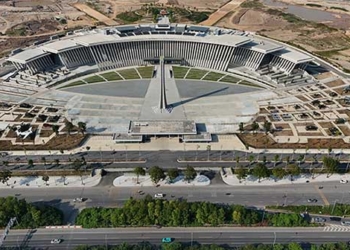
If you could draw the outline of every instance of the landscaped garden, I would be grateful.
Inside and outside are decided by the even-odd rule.
[[[140,77],[136,70],[134,69],[136,68],[129,68],[131,69],[119,70],[118,72],[125,80],[140,79]]]
[[[174,78],[176,78],[181,79],[185,77],[189,69],[188,67],[175,66],[171,67],[173,68]]]
[[[154,67],[152,66],[146,66],[142,67],[138,67],[137,70],[143,79],[144,78],[152,78]]]
[[[191,68],[186,77],[186,79],[195,79],[200,80],[204,75],[208,73],[208,71],[194,68]]]
[[[108,81],[115,81],[122,80],[122,79],[116,72],[112,71],[113,72],[109,72],[101,74],[100,75]]]

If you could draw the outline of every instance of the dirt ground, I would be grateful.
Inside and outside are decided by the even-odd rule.
[[[269,8],[265,6],[264,7],[252,8],[239,8],[222,18],[216,25],[221,27],[232,28],[242,30],[254,31],[264,36],[296,45],[329,59],[335,64],[344,68],[350,70],[350,38],[344,30],[343,23],[339,22],[345,18],[341,18],[328,25],[338,28],[338,30],[306,21],[296,22],[289,22],[284,18],[279,15],[268,10]],[[349,26],[350,15],[346,14],[342,13],[346,18],[345,23]]]

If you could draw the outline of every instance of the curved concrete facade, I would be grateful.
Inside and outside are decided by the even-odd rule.
[[[267,65],[289,74],[295,69],[304,69],[313,58],[289,48],[256,38],[252,34],[223,29],[219,32],[217,28],[207,28],[182,25],[181,27],[177,25],[169,26],[167,31],[157,31],[157,27],[152,25],[122,26],[100,30],[76,32],[76,34],[44,43],[40,46],[12,55],[8,60],[13,62],[17,69],[33,75],[41,72],[48,68],[53,68],[63,66],[70,69],[86,65],[96,65],[100,71],[129,66],[146,64],[144,60],[158,58],[163,55],[168,58],[181,59],[183,63],[191,66],[223,71],[231,68],[243,66],[254,71]]]

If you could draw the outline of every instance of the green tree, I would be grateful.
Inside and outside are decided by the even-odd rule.
[[[256,134],[256,132],[259,128],[259,125],[255,120],[252,124],[251,129],[252,127],[252,132],[253,130]]]
[[[272,126],[271,122],[265,121],[263,126],[264,126],[265,133],[268,134],[268,132],[272,131],[271,130],[271,126]]]
[[[82,122],[78,122],[78,128],[79,130],[82,134],[83,136],[86,131],[86,123]]]
[[[239,125],[239,130],[241,133],[244,132],[244,126],[243,122],[240,122]]]
[[[3,161],[2,164],[3,162],[3,166],[8,167],[9,163],[9,161]]]
[[[67,136],[70,135],[71,132],[74,127],[74,126],[71,121],[66,120],[65,122],[65,126],[67,130]]]
[[[279,160],[279,155],[275,155],[274,158],[274,168],[276,165]]]
[[[241,166],[241,167],[235,169],[235,171],[234,171],[236,175],[239,180],[240,183],[241,181],[241,180],[246,178],[247,176],[247,170]]]
[[[289,175],[290,174],[292,176],[297,176],[301,174],[301,169],[298,165],[292,164],[290,165],[289,165],[287,169]]]
[[[249,155],[248,159],[249,161],[249,168],[251,166],[253,161],[254,161],[254,155]]]
[[[73,168],[76,172],[80,172],[79,171],[83,165],[81,160],[79,159],[75,159],[73,163]]]
[[[49,180],[49,176],[48,175],[44,175],[43,177],[42,175],[42,179],[46,184],[47,185],[49,184],[47,183]]]
[[[285,177],[287,173],[283,168],[277,167],[278,168],[273,168],[272,171],[273,176],[274,176],[279,179],[281,179]]]
[[[60,163],[59,159],[55,159],[54,161],[56,166],[59,166],[59,162]]]
[[[270,176],[270,172],[268,168],[267,168],[265,164],[259,163],[254,167],[252,174],[258,178],[258,182],[260,183],[261,178],[266,178]]]
[[[164,170],[161,168],[157,166],[154,166],[149,169],[149,174],[152,181],[156,184],[161,180],[165,178]]]
[[[12,172],[10,170],[4,169],[6,170],[1,170],[0,173],[0,181],[4,184],[5,182],[7,186],[9,185],[8,182],[12,175]]]
[[[194,180],[197,175],[197,173],[193,167],[191,166],[187,166],[184,172],[184,180],[188,181],[189,182],[193,180]]]
[[[327,178],[333,174],[338,172],[339,170],[339,161],[330,157],[323,157],[323,164],[325,167],[327,171]]]
[[[59,126],[57,125],[52,125],[52,127],[51,127],[53,132],[57,135],[59,134]]]
[[[33,167],[34,165],[34,163],[32,159],[29,159],[28,161],[28,165],[29,167]]]
[[[46,159],[43,155],[43,157],[41,157],[41,160],[45,166],[46,164]]]
[[[134,169],[133,171],[135,175],[136,173],[137,179],[137,184],[139,184],[139,176],[141,176],[139,175],[144,176],[146,173],[145,169],[139,166],[135,168]]]
[[[300,246],[301,245],[295,242],[292,242],[288,244],[288,250],[302,250],[304,249]]]
[[[179,175],[179,170],[176,168],[172,168],[168,170],[167,173],[168,176],[171,182],[173,182]]]

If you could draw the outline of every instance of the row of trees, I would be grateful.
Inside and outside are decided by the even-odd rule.
[[[63,215],[62,211],[50,206],[44,205],[35,205],[28,203],[23,199],[18,199],[14,197],[8,197],[4,198],[0,198],[0,227],[2,228],[6,227],[7,224],[11,218],[16,217],[17,221],[14,227],[17,228],[35,228],[48,225],[61,225],[63,222]]]
[[[237,247],[231,247],[227,245],[223,246],[214,245],[197,245],[197,244],[190,246],[187,244],[183,244],[179,242],[174,242],[170,244],[163,244],[160,246],[153,245],[146,242],[135,244],[136,245],[130,245],[125,243],[121,245],[115,246],[80,246],[75,249],[78,250],[301,250],[305,249],[316,250],[348,250],[349,248],[346,243],[341,242],[337,243],[329,243],[318,245],[303,243],[304,246],[306,245],[306,248],[302,246],[301,244],[294,242],[287,244],[273,244],[275,245],[261,244],[248,245]]]
[[[78,158],[74,160],[71,164],[75,172],[81,176],[82,179],[82,171],[80,171],[83,166],[87,166],[87,164],[84,157],[79,158],[81,159]],[[12,176],[12,172],[10,170],[6,169],[2,169],[1,171],[0,169],[0,181],[1,183],[9,185],[8,182]],[[47,172],[46,171],[44,175],[42,175],[42,180],[47,184],[50,178]],[[35,166],[34,165],[34,163],[32,159],[28,160],[28,165],[31,167]],[[44,162],[45,170],[46,168],[46,158],[44,157],[42,157],[42,161]],[[59,161],[57,158],[54,163],[58,166],[59,165]],[[62,175],[63,176],[65,182],[66,175]]]
[[[271,169],[268,169],[264,162],[260,163],[260,162],[255,165],[253,169],[241,167],[236,168],[234,171],[240,181],[241,180],[246,178],[248,174],[255,176],[259,179],[259,183],[261,178],[267,178],[271,176],[271,175],[278,179],[284,178],[284,177],[289,175],[292,176],[297,176],[301,174],[302,170],[299,165],[293,164],[288,164],[285,168],[279,167],[275,167]],[[329,157],[323,157],[323,164],[327,172],[327,177],[335,173],[339,172],[339,161],[333,158]]]
[[[86,130],[86,123],[82,122],[78,122],[77,126],[77,130],[83,135],[85,134]],[[74,127],[73,123],[67,120],[65,122],[65,127],[67,130],[67,136],[71,134],[71,133],[74,128]],[[52,125],[51,127],[53,132],[57,135],[59,134],[59,126],[57,125]]]
[[[258,210],[248,209],[240,205],[229,205],[217,204],[206,202],[188,202],[185,200],[171,200],[153,199],[148,194],[145,199],[137,200],[130,198],[122,208],[86,208],[79,214],[76,220],[76,224],[81,225],[86,228],[112,227],[127,226],[147,226],[159,224],[165,226],[203,226],[208,225],[213,226],[230,224],[235,225],[243,225],[248,226],[258,224],[274,226],[285,226],[289,227],[296,226],[307,226],[309,223],[297,214],[277,214],[269,213]]]
[[[160,181],[166,178],[166,174],[168,175],[169,179],[172,183],[176,178],[182,174],[184,175],[184,180],[185,180],[189,182],[193,180],[194,180],[197,175],[196,171],[195,170],[192,166],[187,166],[185,170],[184,171],[180,171],[180,170],[176,168],[172,168],[168,170],[167,169],[167,173],[161,168],[157,166],[153,166],[148,170],[148,174],[149,174],[152,181],[156,184]],[[143,176],[146,174],[146,170],[144,168],[140,167],[136,167],[133,171],[137,176],[137,182],[139,182],[139,176]]]

